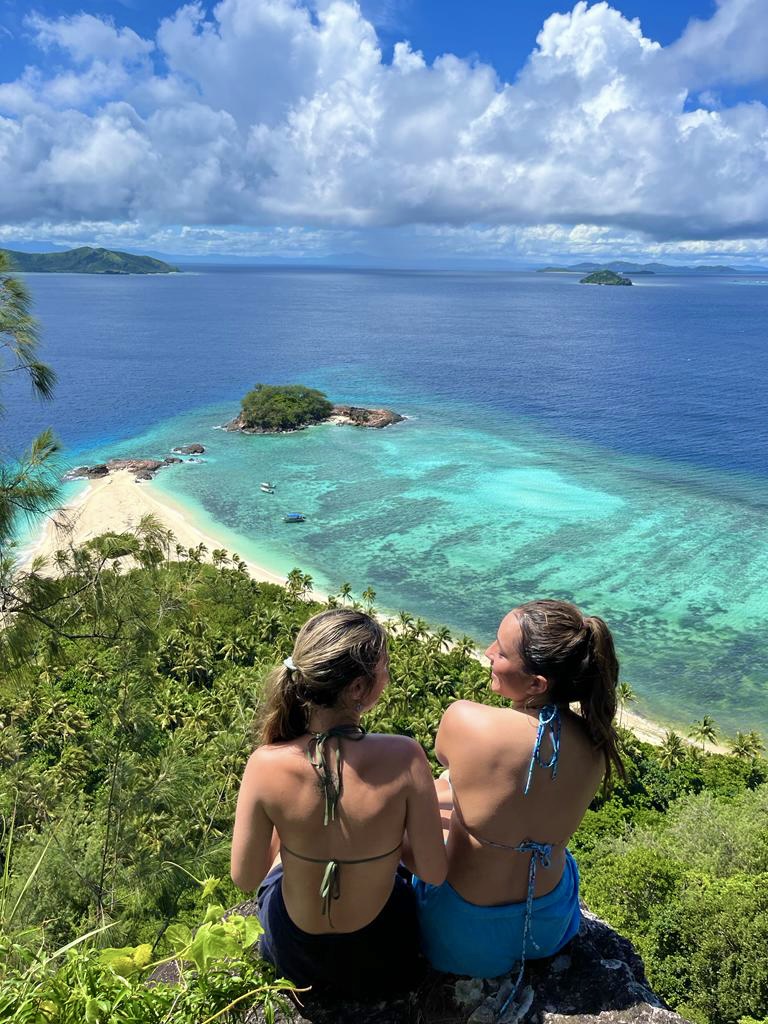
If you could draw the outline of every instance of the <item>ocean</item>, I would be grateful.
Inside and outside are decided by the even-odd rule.
[[[205,268],[168,277],[27,276],[43,329],[43,356],[60,374],[55,402],[41,407],[20,384],[5,385],[2,445],[13,454],[43,426],[52,425],[65,446],[66,465],[119,454],[162,456],[178,443],[201,442],[207,449],[202,461],[168,468],[151,485],[185,506],[201,526],[222,535],[231,549],[281,573],[299,565],[325,591],[349,581],[357,594],[371,586],[380,609],[407,610],[488,643],[506,610],[531,597],[563,597],[606,619],[615,633],[625,679],[640,697],[639,711],[680,727],[710,713],[725,733],[756,728],[768,735],[767,598],[768,571],[768,277],[640,277],[632,289],[584,287],[571,275]],[[218,428],[238,411],[240,397],[258,381],[318,386],[336,401],[389,406],[407,416],[406,422],[378,432],[326,425],[283,436],[242,436]],[[306,524],[286,525],[285,511],[305,512]],[[277,482],[274,496],[258,490],[265,479]]]

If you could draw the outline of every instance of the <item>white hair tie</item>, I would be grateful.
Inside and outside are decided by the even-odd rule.
[[[291,671],[297,670],[297,667],[290,655],[283,660],[284,666]]]

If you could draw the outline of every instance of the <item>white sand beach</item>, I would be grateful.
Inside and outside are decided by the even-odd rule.
[[[203,542],[209,550],[228,546],[219,539],[203,531],[190,520],[183,509],[153,489],[150,482],[136,482],[132,471],[120,470],[102,478],[89,481],[86,490],[72,502],[49,516],[36,543],[26,554],[23,567],[28,567],[34,558],[42,557],[50,564],[57,550],[70,545],[78,546],[105,532],[121,532],[136,526],[144,515],[151,514],[165,527],[171,530],[178,542],[186,547],[194,547]],[[244,559],[251,575],[256,580],[281,584],[285,583],[285,578],[255,563]]]
[[[177,541],[186,547],[195,547],[203,542],[209,550],[228,546],[220,538],[199,528],[182,508],[152,486],[151,482],[136,482],[131,471],[121,470],[99,479],[89,481],[86,490],[68,505],[49,516],[36,543],[26,554],[23,567],[28,568],[33,559],[42,557],[50,565],[57,550],[70,545],[77,546],[107,531],[118,533],[136,526],[144,515],[152,513],[163,526],[172,531]],[[669,728],[623,708],[619,716],[620,724],[629,729],[642,741],[657,745],[662,743]],[[259,581],[284,584],[285,578],[251,561],[244,560],[252,577]],[[716,744],[706,744],[705,750],[727,754],[727,748]],[[327,595],[313,590],[313,597],[323,601]],[[478,659],[485,662],[481,654]]]

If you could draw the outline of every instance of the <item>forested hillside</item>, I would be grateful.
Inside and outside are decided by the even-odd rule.
[[[55,579],[31,571],[16,579],[16,609],[0,638],[3,680],[0,696],[0,806],[6,826],[0,924],[8,962],[0,971],[0,1019],[82,1021],[85,1004],[72,978],[92,987],[91,1020],[163,1020],[162,991],[142,988],[147,965],[182,948],[200,980],[185,996],[191,1008],[173,1019],[202,1021],[202,989],[211,1013],[270,978],[245,957],[244,948],[255,936],[239,923],[221,924],[221,907],[235,905],[241,896],[225,878],[237,785],[252,742],[252,724],[265,672],[290,652],[297,625],[320,606],[311,599],[311,580],[296,569],[285,588],[252,581],[240,559],[221,550],[177,549],[171,536],[147,518],[135,535],[113,536],[76,551],[62,550]],[[629,781],[596,800],[574,842],[588,905],[638,944],[656,990],[694,1021],[728,1024],[768,1014],[768,794],[766,762],[749,749],[742,757],[706,755],[689,746],[654,749],[625,734]],[[403,613],[391,627],[392,683],[365,726],[414,735],[430,753],[441,712],[456,697],[490,700],[486,672],[472,656],[472,641],[451,636]],[[190,951],[190,926],[200,921],[209,902],[210,956]],[[90,942],[52,961],[45,957],[94,929]],[[128,974],[131,996],[121,995],[125,1018],[112,1002],[126,988],[111,982]],[[238,979],[221,966],[224,953],[243,962]],[[11,1017],[22,995],[39,1016]],[[346,584],[334,602],[353,600]],[[40,1017],[41,1004],[59,1007]]]

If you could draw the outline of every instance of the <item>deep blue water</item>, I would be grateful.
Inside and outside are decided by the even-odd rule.
[[[209,446],[206,463],[166,471],[156,483],[204,517],[230,529],[254,555],[282,570],[298,563],[330,587],[348,578],[358,590],[372,584],[385,608],[405,607],[485,639],[509,605],[533,596],[569,596],[615,626],[625,673],[650,713],[683,723],[710,710],[726,727],[768,728],[765,575],[768,571],[768,417],[767,278],[650,278],[626,289],[580,287],[577,278],[560,275],[221,270],[167,277],[28,276],[45,338],[44,356],[60,373],[56,401],[46,408],[31,404],[25,389],[5,390],[4,448],[14,451],[44,425],[53,425],[73,458],[118,452],[161,454],[176,441],[199,440]],[[384,433],[325,428],[280,438],[244,438],[210,429],[237,408],[240,396],[257,381],[305,383],[321,387],[334,399],[392,405],[412,418]],[[276,513],[286,501],[309,513],[306,529],[287,533]],[[265,505],[253,481],[278,478],[279,504]]]

